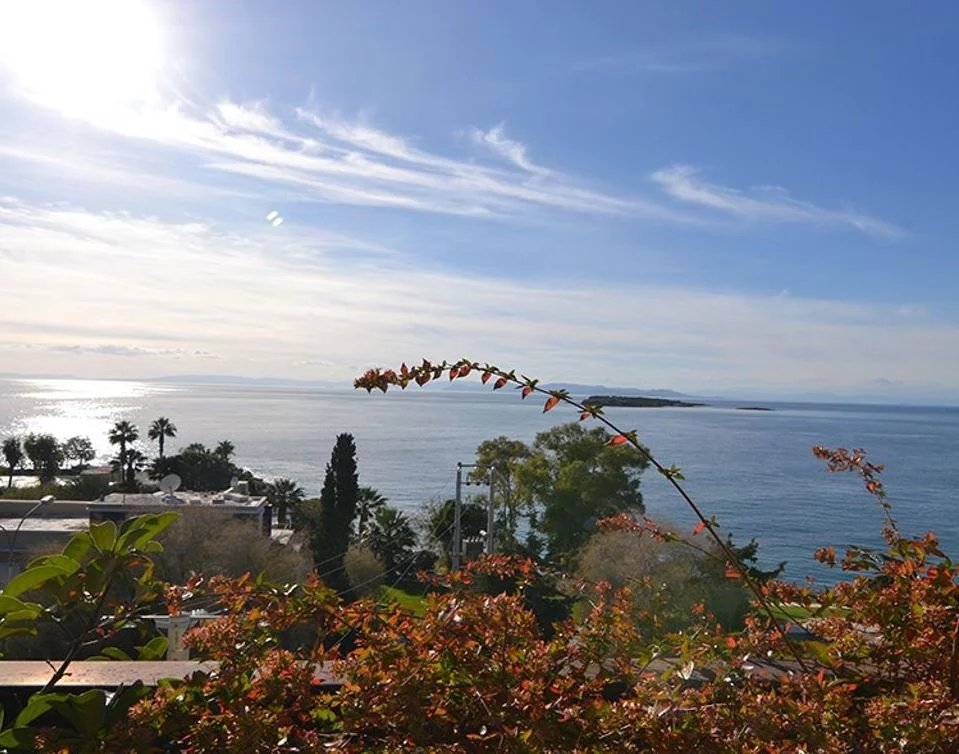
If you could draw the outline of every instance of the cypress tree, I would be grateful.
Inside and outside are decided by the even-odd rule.
[[[357,470],[355,441],[351,434],[343,433],[338,436],[328,463],[320,498],[319,522],[311,534],[311,546],[316,562],[325,562],[320,571],[326,585],[340,593],[350,589],[344,566],[344,556],[349,546],[353,522],[356,515],[359,486]]]

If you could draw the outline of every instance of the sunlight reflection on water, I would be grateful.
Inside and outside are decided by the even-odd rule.
[[[9,382],[14,388],[7,396],[20,410],[10,417],[10,430],[19,434],[28,432],[49,433],[62,440],[76,435],[89,436],[101,461],[112,455],[113,451],[106,437],[106,433],[112,424],[130,413],[141,409],[140,400],[175,392],[177,387],[135,381],[47,379],[24,379]]]

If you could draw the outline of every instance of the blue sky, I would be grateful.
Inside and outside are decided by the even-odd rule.
[[[56,5],[10,1],[0,8],[0,268],[2,371],[120,377],[208,373],[343,380],[367,366],[468,355],[558,380],[770,395],[823,395],[890,400],[959,401],[959,280],[956,127],[959,12],[952,4],[816,3],[445,3],[187,2],[100,0]]]

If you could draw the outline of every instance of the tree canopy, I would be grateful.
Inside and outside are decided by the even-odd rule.
[[[528,550],[538,550],[537,536],[543,536],[550,557],[562,561],[568,560],[590,535],[597,520],[621,513],[641,514],[644,509],[639,486],[641,473],[648,465],[646,458],[634,448],[609,445],[611,435],[601,427],[586,430],[580,423],[567,423],[537,434],[532,446],[503,436],[483,442],[477,449],[477,471],[500,470],[494,477],[494,492],[503,528],[497,534],[499,541],[514,542],[520,514],[527,516]]]
[[[31,433],[23,440],[23,449],[30,461],[33,468],[41,482],[50,482],[56,477],[63,459],[63,454],[59,444],[54,436],[47,434],[35,434]]]

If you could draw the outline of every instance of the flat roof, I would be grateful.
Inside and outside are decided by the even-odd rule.
[[[20,532],[68,532],[83,531],[89,528],[89,519],[86,515],[81,518],[73,517],[29,518],[23,521],[20,527]],[[11,533],[21,524],[21,518],[0,518],[0,527]]]
[[[222,492],[199,492],[180,490],[172,495],[163,492],[147,493],[111,493],[105,496],[103,500],[90,503],[91,508],[139,506],[144,507],[177,507],[195,505],[230,508],[258,508],[264,506],[268,499],[264,496],[251,496],[230,491]]]

